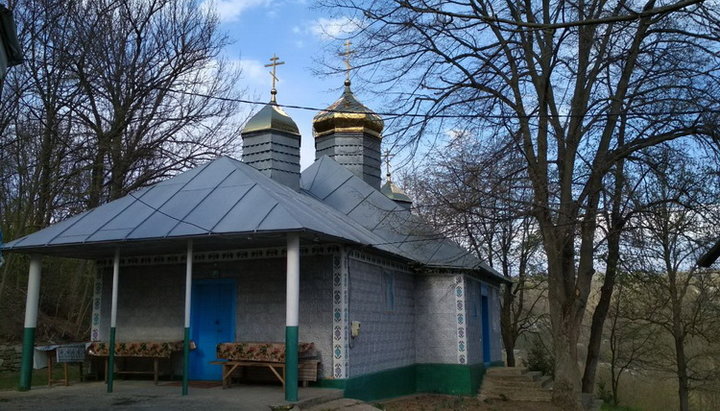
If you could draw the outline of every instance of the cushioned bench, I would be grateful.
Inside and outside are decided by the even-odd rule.
[[[177,341],[173,342],[119,342],[115,344],[115,358],[151,358],[153,361],[153,371],[133,371],[120,369],[120,365],[118,365],[119,370],[114,372],[117,374],[140,374],[153,375],[154,382],[157,386],[159,373],[159,359],[170,359],[173,353],[183,351],[183,341]],[[107,380],[109,348],[109,343],[103,342],[92,342],[88,348],[88,353],[93,356],[100,357],[105,357],[105,380]]]
[[[245,367],[267,367],[285,387],[285,344],[273,342],[234,342],[232,343],[221,343],[217,345],[216,353],[218,360],[210,363],[223,366],[223,387],[230,387],[231,378],[237,371],[241,371]],[[307,386],[308,381],[317,381],[317,370],[319,362],[315,348],[314,343],[300,343],[298,347],[299,370],[298,375],[304,386]]]

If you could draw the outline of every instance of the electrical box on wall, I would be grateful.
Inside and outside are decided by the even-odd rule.
[[[356,338],[354,337],[358,337],[360,333],[360,325],[361,325],[359,321],[352,321],[351,324],[351,337]]]

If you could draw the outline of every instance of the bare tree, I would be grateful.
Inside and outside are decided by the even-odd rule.
[[[472,127],[481,140],[505,135],[520,154],[531,184],[532,212],[541,233],[548,266],[549,295],[556,365],[554,401],[566,409],[578,408],[581,377],[577,361],[577,344],[595,269],[595,247],[604,178],[617,162],[646,147],[686,136],[714,136],[717,108],[718,68],[714,51],[718,41],[718,11],[701,0],[635,1],[543,1],[509,2],[496,0],[458,1],[424,0],[415,2],[385,1],[325,0],[336,14],[348,15],[358,28],[354,35],[360,72],[384,94],[398,97],[389,105],[404,112],[389,124],[398,144],[414,142],[457,126]],[[625,130],[623,142],[617,139],[621,128]],[[627,113],[627,121],[622,123],[620,113]]]
[[[627,282],[638,281],[637,277],[625,273],[618,276],[620,280],[611,302],[608,313],[609,322],[606,333],[610,354],[609,360],[611,384],[612,404],[618,406],[620,401],[619,392],[621,378],[627,371],[646,369],[649,362],[659,345],[655,328],[633,318],[632,312],[636,310],[631,308],[636,302],[637,294],[625,292],[628,287],[634,290],[633,285],[628,286]],[[642,284],[638,282],[635,286]]]
[[[679,408],[684,411],[689,409],[689,393],[695,380],[702,380],[701,373],[696,372],[696,367],[706,361],[705,356],[693,349],[693,345],[713,343],[720,335],[720,315],[717,302],[720,296],[715,273],[697,270],[695,263],[705,246],[715,234],[713,230],[719,218],[715,201],[717,197],[717,180],[708,180],[705,173],[681,152],[665,146],[649,151],[646,161],[653,166],[643,182],[643,189],[638,192],[638,201],[653,205],[634,218],[630,248],[626,252],[626,266],[642,279],[636,283],[633,296],[635,312],[631,313],[630,318],[656,326],[672,338],[668,348],[669,356],[660,358],[660,362],[673,369],[678,381]],[[663,201],[669,198],[676,198],[674,202]]]
[[[239,73],[221,58],[220,52],[227,43],[226,37],[219,32],[217,17],[201,8],[193,0],[111,0],[89,1],[30,0],[17,3],[13,9],[26,62],[11,69],[3,84],[3,98],[0,102],[0,227],[6,239],[13,239],[115,198],[219,154],[233,154],[239,149],[238,128],[242,121],[237,104],[231,101],[241,93],[234,84]],[[54,273],[43,281],[50,283],[41,297],[41,309],[51,316],[66,318],[67,323],[53,333],[70,335],[82,331],[86,322],[91,280],[91,264],[59,261],[48,268]],[[1,270],[0,301],[9,293],[22,293],[27,260],[13,256]]]

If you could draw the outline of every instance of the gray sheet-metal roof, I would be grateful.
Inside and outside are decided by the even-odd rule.
[[[227,157],[221,157],[214,161],[86,212],[80,214],[4,245],[3,250],[11,251],[42,252],[42,249],[55,246],[84,245],[96,243],[135,241],[245,233],[309,231],[360,244],[370,244],[384,242],[381,238],[330,207],[272,180],[248,165]],[[396,247],[386,247],[387,251],[397,253]]]
[[[383,244],[373,244],[379,248],[389,245],[397,247],[403,257],[410,259],[431,267],[477,269],[504,279],[498,272],[483,263],[469,252],[431,228],[427,223],[370,186],[361,179],[328,157],[322,157],[302,173],[301,187],[304,191],[349,217],[384,240]]]
[[[420,219],[391,200],[330,158],[323,157],[302,173],[300,193],[265,176],[251,166],[228,157],[221,157],[213,161],[99,207],[77,215],[39,231],[3,245],[2,250],[43,254],[59,250],[65,255],[79,257],[88,252],[88,244],[106,253],[113,249],[108,245],[125,243],[146,244],[151,241],[157,244],[184,238],[219,238],[225,236],[299,231],[318,234],[336,241],[366,245],[432,267],[445,268],[478,269],[502,278],[498,273],[485,265],[461,247],[435,232]]]

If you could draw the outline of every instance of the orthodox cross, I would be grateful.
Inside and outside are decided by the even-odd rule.
[[[394,155],[391,155],[389,150],[386,150],[384,154],[385,158],[386,167],[387,173],[386,172],[387,182],[390,183],[391,181],[391,170],[390,159],[394,157]]]
[[[276,77],[276,68],[280,65],[285,64],[285,62],[278,62],[279,58],[274,54],[272,58],[270,58],[271,62],[270,64],[266,64],[265,67],[272,67],[272,71],[270,72],[272,79],[271,102],[276,102],[276,96],[277,92],[276,87],[276,82],[280,80]]]
[[[345,44],[344,42],[345,48],[345,52],[341,53],[340,52],[340,56],[343,56],[346,67],[346,82],[350,82],[350,72],[352,67],[350,61],[350,57],[353,53],[350,47],[353,44],[348,40],[346,40]]]

